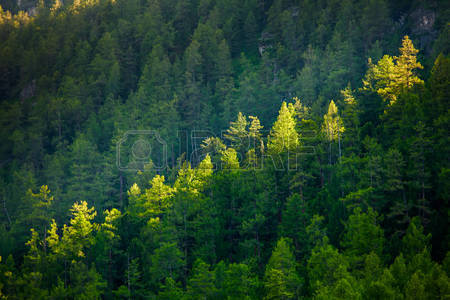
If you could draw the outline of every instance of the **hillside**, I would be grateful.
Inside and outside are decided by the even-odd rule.
[[[1,1],[0,14],[0,299],[426,299],[450,297],[449,213],[450,183],[449,141],[450,117],[449,2],[445,1],[343,0],[97,0],[51,1]]]

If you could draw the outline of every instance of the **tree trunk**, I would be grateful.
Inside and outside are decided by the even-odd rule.
[[[123,209],[124,206],[123,201],[123,176],[121,172],[120,173],[119,177],[120,181],[120,192],[119,190],[120,196],[119,194],[120,200],[120,205]]]
[[[338,138],[339,150],[339,163],[341,160],[341,143],[340,134],[338,134]]]
[[[4,195],[2,195],[3,201],[3,209],[4,207],[5,214],[8,220],[9,225],[11,228],[11,219],[6,206],[6,200]]]
[[[127,253],[127,270],[128,268],[127,277],[127,281],[128,293],[128,297],[129,295],[128,299],[131,299],[131,290],[130,273],[130,260],[129,253]]]

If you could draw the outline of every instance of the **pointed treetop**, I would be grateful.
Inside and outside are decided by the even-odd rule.
[[[334,101],[335,100],[331,100],[328,108],[328,114],[326,115],[332,116],[336,116],[338,111],[337,107]]]
[[[230,140],[232,143],[232,145],[238,144],[242,142],[241,138],[242,139],[244,138],[248,135],[247,130],[247,128],[248,122],[245,116],[240,112],[239,111],[237,118],[237,120],[233,122],[230,122],[230,128],[228,129],[224,135],[226,139]]]
[[[402,42],[402,47],[399,48],[400,52],[400,56],[396,56],[392,57],[388,55],[384,55],[382,59],[375,65],[369,60],[369,68],[363,81],[364,85],[364,89],[375,91],[386,101],[391,105],[395,102],[400,94],[418,84],[423,84],[423,80],[416,76],[415,69],[421,69],[424,67],[417,60],[416,56],[418,52],[414,47],[412,42],[407,35],[405,36]]]
[[[128,192],[128,194],[130,197],[133,196],[139,196],[141,192],[141,191],[138,185],[136,184],[138,183],[134,183],[131,187]]]
[[[345,129],[342,120],[338,114],[338,109],[336,105],[333,100],[331,100],[329,105],[327,114],[324,115],[324,122],[322,126],[322,129],[324,133],[325,133],[328,140],[331,141],[338,139],[340,135],[344,132]]]
[[[43,207],[48,208],[52,203],[54,198],[52,197],[54,196],[50,196],[50,191],[47,185],[42,185],[40,189],[40,192],[37,194],[32,193],[31,189],[30,188],[29,192],[33,198],[37,199],[38,201],[35,205],[38,207]]]
[[[348,105],[355,105],[356,103],[356,101],[353,95],[352,88],[351,90],[350,84],[343,90],[341,90],[341,94],[345,103]]]
[[[299,138],[298,134],[296,130],[296,122],[294,117],[294,113],[293,109],[289,109],[287,103],[283,102],[279,111],[278,117],[271,130],[269,135],[268,142],[268,148],[269,152],[278,154],[287,151],[296,149],[299,145]],[[292,105],[289,106],[292,108]]]
[[[250,137],[255,138],[260,138],[261,136],[260,130],[264,127],[260,124],[260,119],[259,121],[258,117],[253,116],[249,116],[249,119],[251,119],[251,123],[249,129],[249,133]]]
[[[402,87],[402,88],[407,89],[411,88],[414,84],[423,84],[423,80],[414,75],[414,69],[423,69],[423,66],[417,60],[416,56],[419,50],[415,49],[413,44],[409,37],[405,36],[402,42],[402,47],[398,50],[400,50],[400,57],[395,57],[396,61],[397,72],[395,78]]]
[[[222,168],[225,169],[234,170],[239,169],[239,161],[238,159],[236,150],[232,148],[227,148],[226,150],[222,152],[221,160],[222,164]]]
[[[305,106],[298,97],[295,97],[293,98],[294,102],[293,104],[289,104],[291,111],[292,109],[294,114],[299,120],[304,119],[308,116],[309,112],[309,107]]]
[[[208,154],[207,153],[204,159],[203,159],[197,167],[196,170],[196,176],[197,176],[199,180],[204,181],[206,180],[212,175],[213,171],[213,166],[210,155]]]
[[[108,237],[111,240],[117,237],[116,231],[118,229],[116,225],[117,221],[121,216],[121,212],[115,208],[112,208],[114,209],[104,211],[105,217],[105,221],[101,226],[102,229]]]

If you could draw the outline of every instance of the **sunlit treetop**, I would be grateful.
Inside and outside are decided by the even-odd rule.
[[[270,132],[267,145],[269,152],[276,154],[282,153],[282,152],[296,149],[299,145],[299,138],[298,134],[296,130],[296,121],[294,117],[294,110],[292,105],[288,106],[286,102],[283,102],[279,111],[278,117],[273,126]]]
[[[373,64],[371,59],[369,59],[369,68],[364,79],[363,78],[364,89],[376,91],[389,105],[392,105],[397,99],[399,95],[416,85],[423,84],[423,80],[418,77],[415,72],[416,69],[422,69],[423,67],[417,60],[416,56],[418,52],[411,41],[408,36],[405,36],[402,42],[402,47],[399,48],[400,52],[400,56],[393,56],[385,55],[377,64]]]
[[[336,105],[333,100],[331,100],[329,105],[327,114],[324,115],[324,122],[322,128],[322,129],[326,136],[329,141],[333,141],[338,139],[339,137],[345,130],[342,120],[338,113],[338,109]]]

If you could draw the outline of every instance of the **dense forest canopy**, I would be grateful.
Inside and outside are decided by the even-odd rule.
[[[450,6],[448,1],[370,0],[41,0],[1,1],[0,13],[0,299],[445,299],[450,297],[449,211],[450,187],[449,140],[450,124]]]

